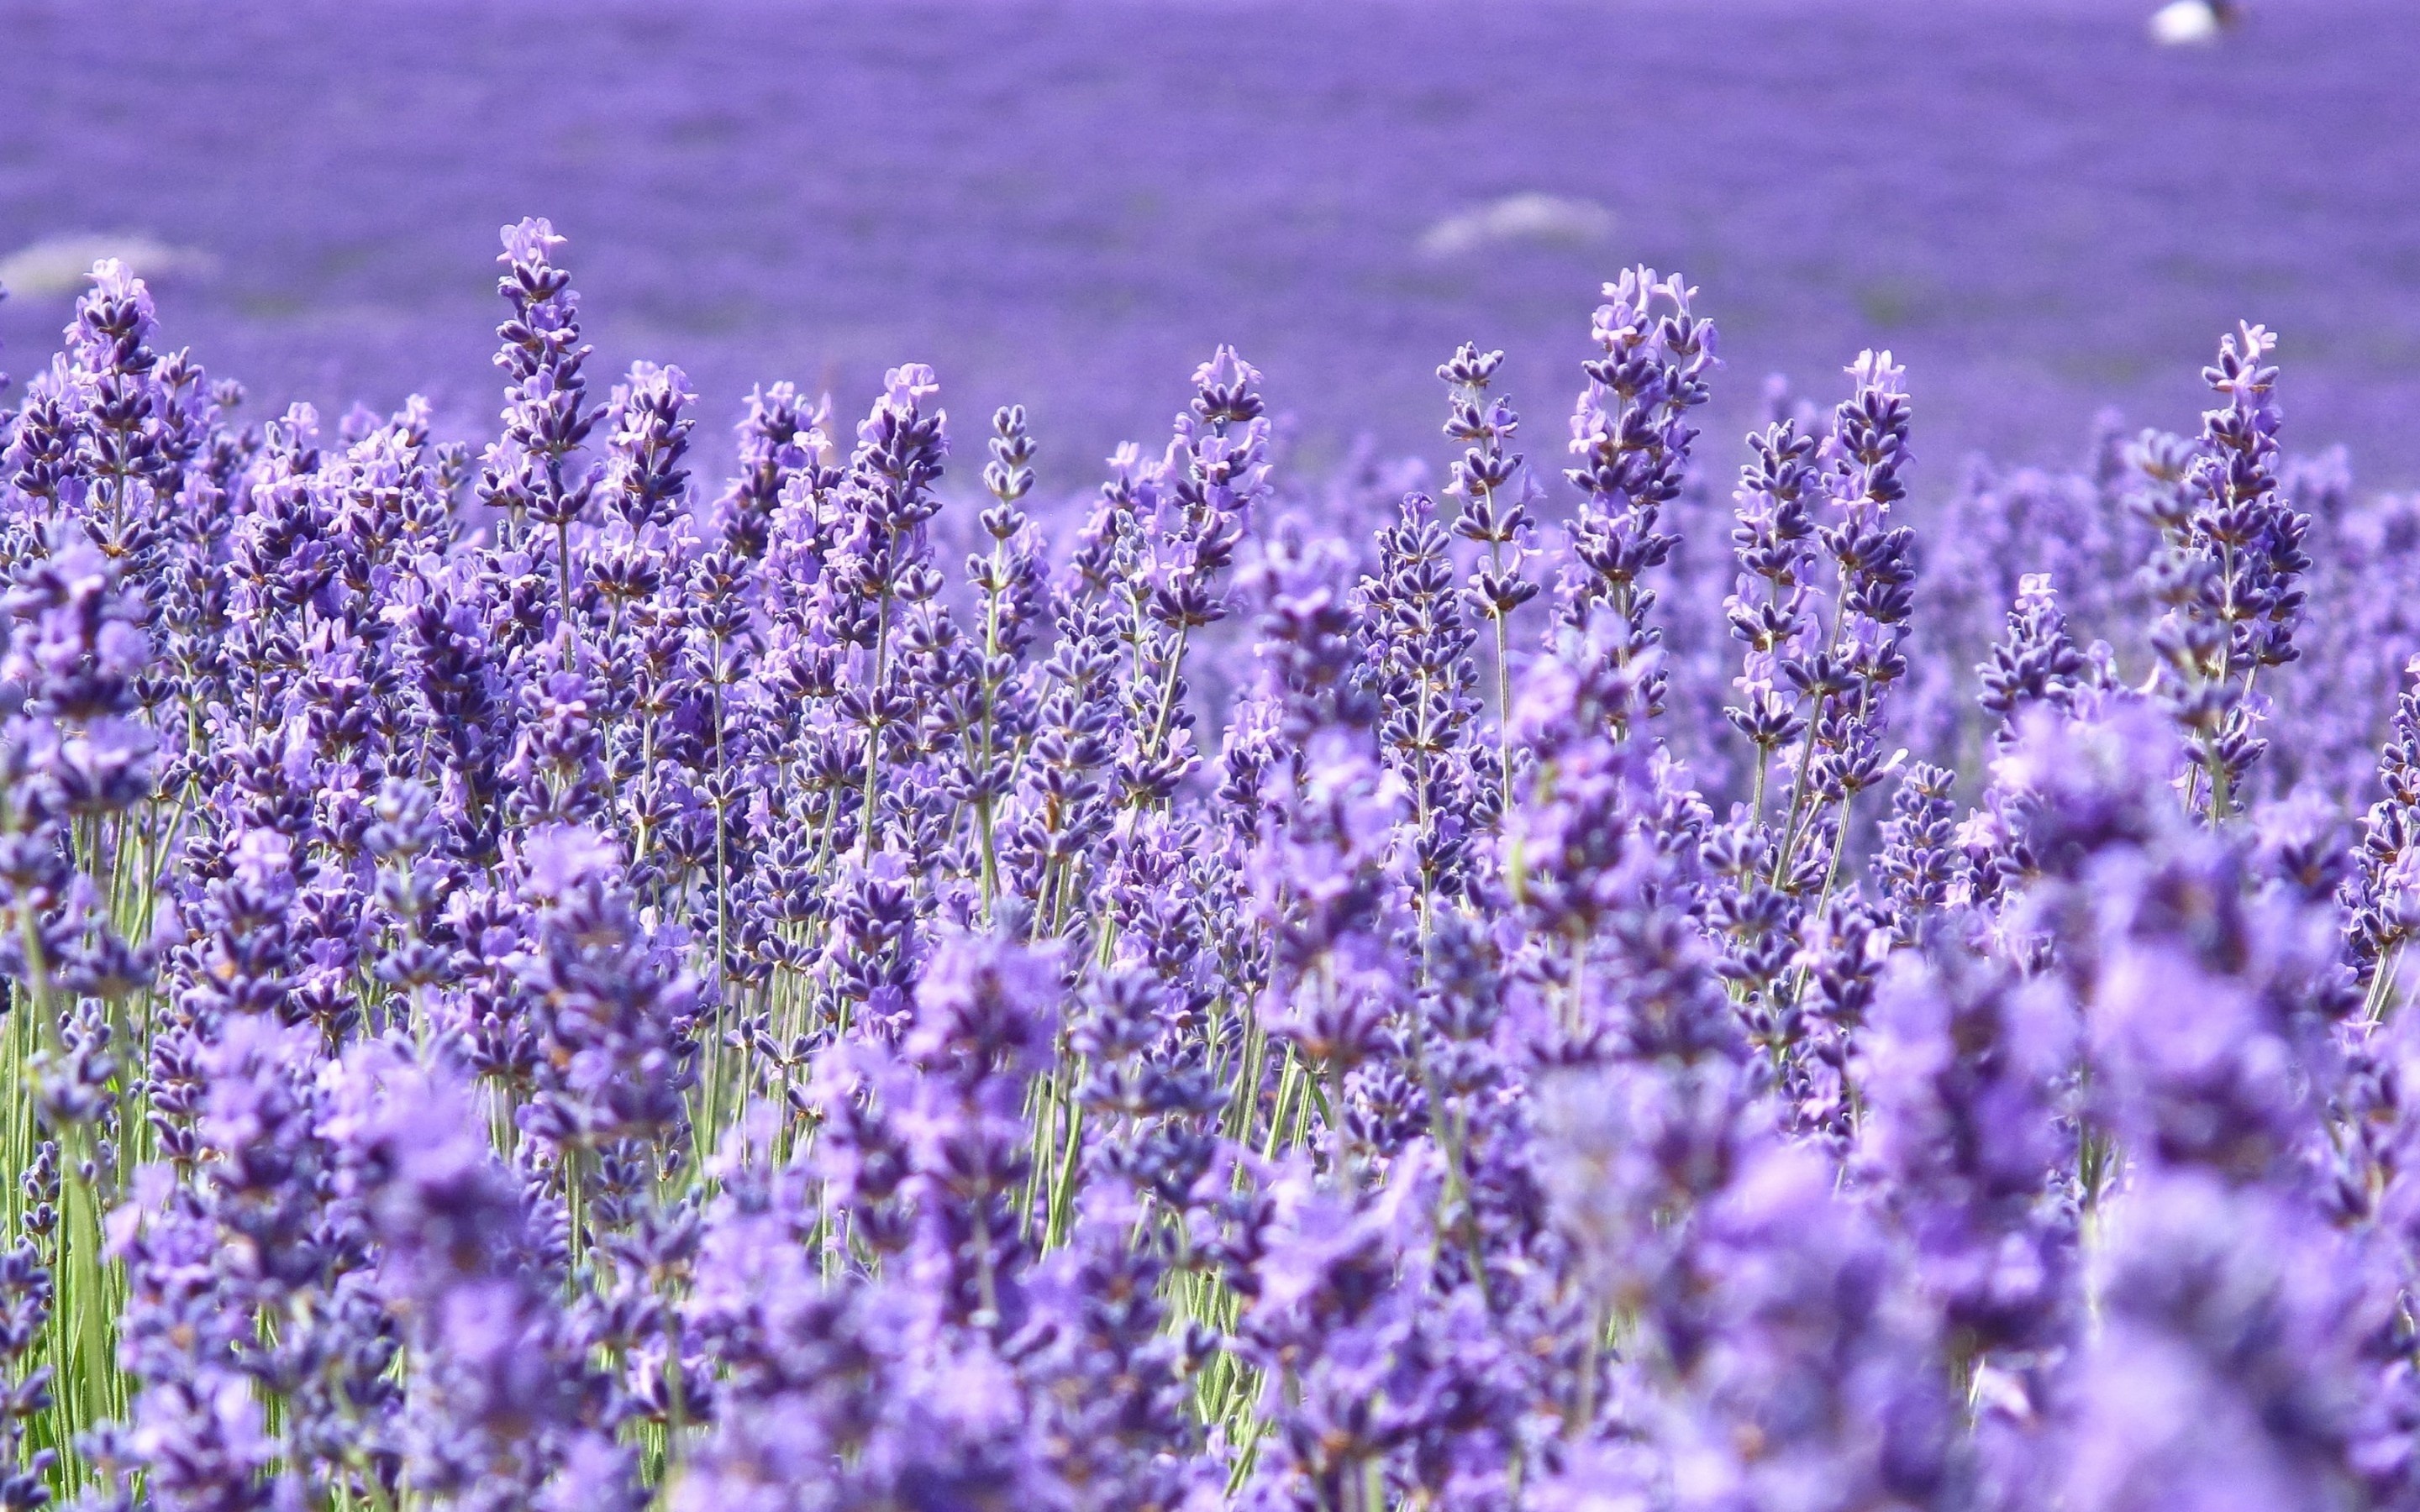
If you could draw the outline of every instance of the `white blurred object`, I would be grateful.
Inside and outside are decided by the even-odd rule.
[[[2171,0],[2152,15],[2148,25],[2153,40],[2164,46],[2211,45],[2240,18],[2237,7],[2228,0]]]
[[[215,259],[201,252],[173,247],[143,234],[70,233],[42,239],[0,259],[0,286],[19,295],[37,298],[78,294],[87,285],[95,262],[113,257],[124,263],[138,277],[152,280],[186,274],[205,275],[215,268]]]
[[[1429,257],[1453,257],[1493,247],[1520,243],[1582,246],[1598,244],[1609,238],[1615,221],[1610,211],[1590,201],[1531,192],[1513,194],[1440,220],[1420,236],[1419,249]]]

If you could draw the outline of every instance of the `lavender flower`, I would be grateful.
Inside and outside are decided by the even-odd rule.
[[[1640,266],[1607,284],[1591,329],[1605,355],[1583,365],[1590,380],[1573,417],[1571,451],[1580,461],[1566,476],[1589,495],[1574,526],[1571,546],[1575,565],[1566,568],[1559,601],[1559,634],[1590,636],[1628,691],[1607,713],[1619,734],[1662,712],[1664,681],[1657,665],[1661,634],[1647,620],[1657,596],[1643,579],[1668,559],[1676,539],[1657,531],[1660,508],[1680,494],[1695,430],[1684,422],[1687,411],[1709,397],[1705,376],[1714,366],[1713,324],[1691,315],[1692,290],[1677,274],[1659,281],[1653,270]],[[1606,609],[1606,624],[1592,624],[1599,604]]]
[[[2138,463],[2151,483],[2143,506],[2163,531],[2163,549],[2146,571],[2154,595],[2167,607],[2151,636],[2161,665],[2159,687],[2164,705],[2192,738],[2201,773],[2192,786],[2214,817],[2226,817],[2268,743],[2256,733],[2261,708],[2251,701],[2257,671],[2294,660],[2293,636],[2305,597],[2295,582],[2311,564],[2302,544],[2311,523],[2279,493],[2276,463],[2280,417],[2273,393],[2277,369],[2264,364],[2276,341],[2264,328],[2249,325],[2221,341],[2216,365],[2204,369],[2204,380],[2225,404],[2205,413],[2199,442],[2187,454],[2146,441]]]

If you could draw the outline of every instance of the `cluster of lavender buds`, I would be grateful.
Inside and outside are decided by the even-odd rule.
[[[537,220],[504,231],[501,429],[441,440],[425,407],[244,420],[241,393],[166,350],[144,284],[104,262],[54,359],[0,421],[0,1508],[119,1512],[950,1512],[987,1508],[1332,1512],[2015,1512],[2420,1506],[2420,1027],[2402,983],[2420,919],[2420,687],[2380,687],[2420,645],[2375,645],[2413,511],[2280,454],[2273,337],[2252,326],[2222,341],[2199,439],[2102,440],[2086,472],[1917,491],[1909,385],[1887,353],[1859,354],[1831,411],[1778,395],[1745,447],[1730,521],[1699,467],[1716,339],[1685,282],[1640,267],[1606,285],[1559,478],[1525,461],[1498,354],[1466,345],[1442,364],[1450,455],[1398,470],[1373,532],[1287,475],[1264,374],[1225,347],[1202,363],[1164,444],[1123,446],[1089,498],[1051,493],[1047,439],[1016,406],[954,431],[929,367],[896,366],[855,425],[786,382],[749,395],[726,486],[694,479],[699,401],[680,370],[641,362],[592,402],[565,239]]]

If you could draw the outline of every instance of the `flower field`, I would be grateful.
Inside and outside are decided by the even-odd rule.
[[[654,244],[506,214],[487,316],[449,292],[365,347],[319,314],[245,313],[250,270],[201,220],[21,253],[0,433],[0,1509],[116,1512],[1001,1512],[1150,1509],[2100,1512],[2420,1507],[2420,1012],[2406,1001],[2420,887],[2420,498],[2359,485],[2323,440],[2393,445],[2395,325],[2322,308],[2394,305],[2393,233],[2342,236],[2272,292],[2317,331],[2306,390],[2297,329],[2211,317],[2173,376],[2111,378],[2119,398],[2174,397],[2175,430],[2098,420],[2046,345],[1978,361],[2048,255],[1978,267],[1984,310],[1908,315],[1916,358],[1856,340],[1902,316],[1790,306],[1772,262],[1739,273],[1745,339],[1724,335],[1727,287],[1619,258],[1633,209],[1599,185],[1474,177],[1386,234],[1435,287],[1273,278],[1249,234],[1207,304],[1302,359],[1308,399],[1287,409],[1285,367],[1211,333],[1141,443],[1129,368],[1207,319],[1133,315],[1026,344],[1114,237],[1049,267],[1066,285],[957,335],[981,388],[1042,375],[1032,404],[967,402],[946,366],[853,364],[914,321],[844,332],[819,382],[766,378],[721,407],[682,366],[604,351],[645,327],[584,284],[588,250]],[[510,6],[486,19],[507,60],[555,26],[585,69],[788,14],[725,4],[673,19]],[[1447,338],[1407,371],[1333,373],[1524,301],[1593,262],[1546,359]],[[313,15],[157,7],[125,45],[277,40],[289,60],[329,45]],[[2030,444],[2071,423],[2078,466],[1933,465],[1922,355],[1941,356],[1948,435]],[[1084,18],[1117,36],[1142,9],[964,11],[1032,43],[994,63],[1011,98]],[[99,43],[58,12],[22,5],[59,125]],[[2073,340],[2139,356],[2214,293],[2190,278]],[[2316,57],[2310,12],[2275,18],[2281,86],[2350,108]],[[978,259],[875,232],[946,311]],[[2254,55],[2227,46],[2098,65],[2211,84]],[[1167,68],[1214,62],[1226,12],[1176,6]],[[112,136],[105,110],[80,142],[1,161],[0,199]],[[185,298],[268,381],[249,391],[181,327]],[[1899,60],[1989,29],[1947,8],[1889,43]],[[373,175],[452,184],[437,128]],[[2037,27],[2140,40],[2086,8],[2039,5]],[[705,354],[717,372],[755,336],[759,291]],[[1506,12],[1514,44],[1577,23],[1537,7]],[[449,36],[376,41],[364,77]],[[333,375],[377,406],[303,402]],[[2199,228],[2222,264],[2267,243]],[[1350,329],[1400,296],[1402,328]]]
[[[1925,409],[1920,497],[1948,489],[1971,450],[2011,463],[2070,464],[2105,405],[2142,424],[2190,428],[2211,333],[2250,318],[2285,333],[2293,356],[2292,449],[2346,444],[2371,483],[2420,485],[2409,414],[2420,407],[2420,44],[2404,0],[2268,0],[2228,46],[2159,50],[2144,35],[2153,0],[1512,0],[1480,8],[1446,0],[125,0],[102,28],[76,0],[0,0],[0,257],[109,233],[169,249],[169,274],[129,258],[177,313],[177,334],[274,409],[305,398],[331,415],[427,393],[442,430],[463,437],[493,424],[484,270],[498,225],[542,213],[577,244],[600,365],[677,362],[700,390],[711,455],[754,384],[866,394],[900,362],[932,363],[966,414],[1022,402],[1045,437],[1045,495],[1088,494],[1116,442],[1149,438],[1185,400],[1184,376],[1220,342],[1264,368],[1282,442],[1309,474],[1329,473],[1367,433],[1382,456],[1434,454],[1430,370],[1463,340],[1507,351],[1506,381],[1524,393],[1560,393],[1589,349],[1580,319],[1609,270],[1636,262],[1687,270],[1722,323],[1728,377],[1709,403],[1726,436],[1749,427],[1765,374],[1818,383],[1868,346],[1898,353]],[[54,340],[90,255],[48,258],[54,293],[14,275],[0,331],[20,377]],[[1543,197],[1570,208],[1559,221],[1508,213]]]

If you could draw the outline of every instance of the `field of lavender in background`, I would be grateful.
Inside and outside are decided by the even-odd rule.
[[[73,233],[138,233],[188,256],[194,271],[154,281],[173,299],[172,337],[267,400],[390,406],[418,389],[459,432],[492,420],[488,272],[496,224],[543,212],[575,241],[604,372],[639,356],[682,364],[699,383],[714,446],[750,384],[784,377],[857,399],[895,362],[932,362],[964,414],[1021,400],[1047,443],[1046,484],[1088,488],[1110,443],[1156,434],[1209,347],[1228,340],[1269,373],[1272,407],[1298,420],[1302,463],[1319,471],[1366,430],[1388,452],[1434,451],[1428,370],[1462,339],[1507,348],[1514,395],[1562,394],[1588,344],[1575,316],[1611,268],[1640,259],[1688,272],[1727,344],[1712,429],[1734,435],[1769,371],[1819,390],[1864,345],[1888,346],[1910,364],[1923,413],[1919,494],[1946,487],[1970,447],[2010,460],[2071,461],[2102,404],[2137,424],[2189,425],[2209,333],[2248,317],[2284,332],[2289,449],[2346,441],[2366,482],[2410,482],[2420,467],[2420,32],[2393,0],[2272,3],[2219,49],[2155,49],[2125,0],[1446,4],[1412,1],[982,4],[169,4],[115,8],[105,29],[81,6],[0,1],[0,255]],[[0,337],[18,354],[48,349],[68,299],[20,296],[0,307]],[[1549,195],[1602,213],[1525,223],[1502,205]]]

